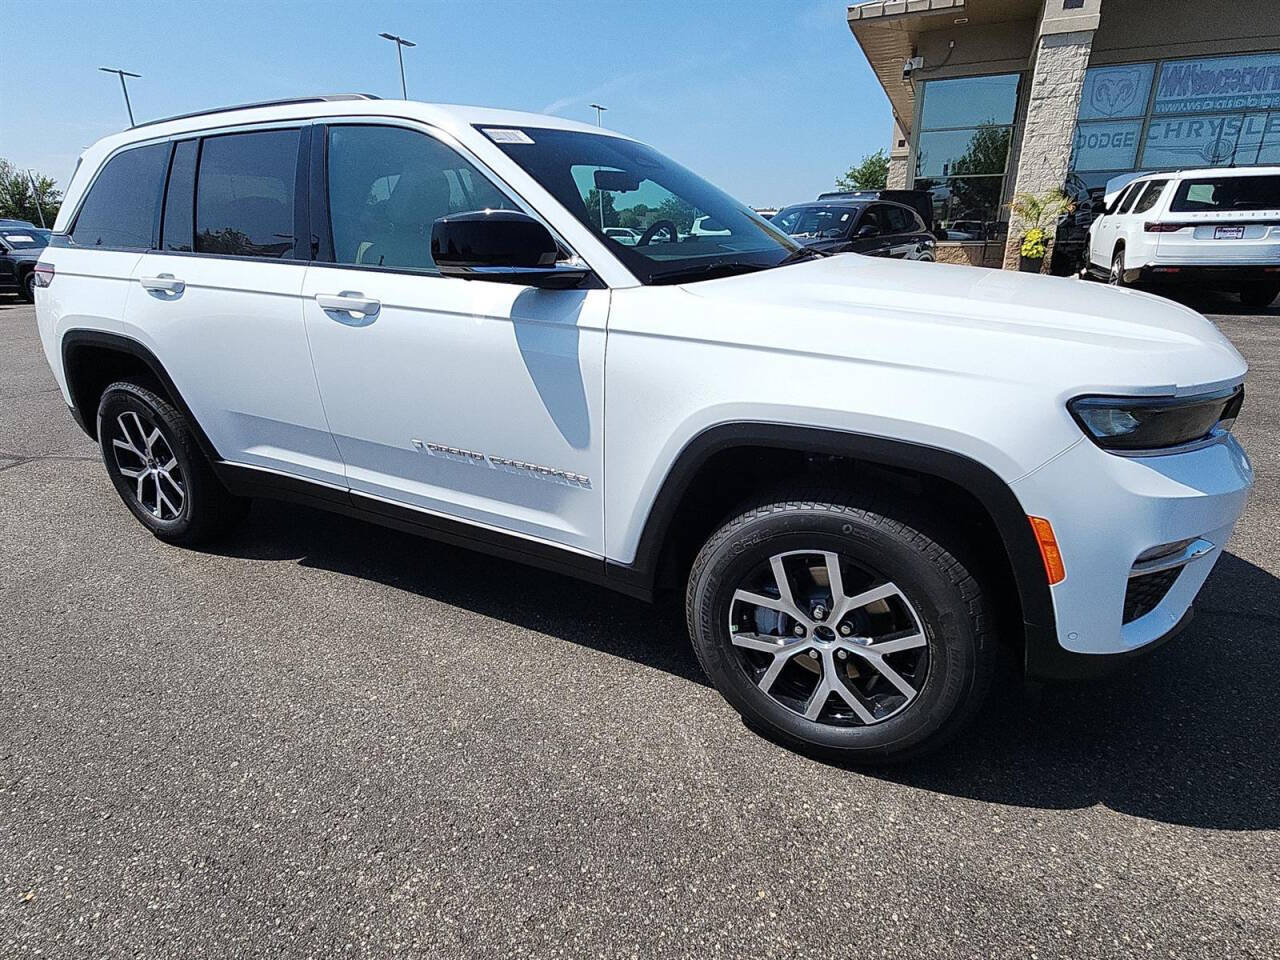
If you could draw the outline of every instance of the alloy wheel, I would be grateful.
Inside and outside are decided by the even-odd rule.
[[[897,715],[915,701],[924,686],[929,666],[929,645],[919,615],[900,587],[835,551],[801,550],[776,554],[752,571],[734,592],[729,607],[728,631],[742,668],[759,689],[777,703],[811,721],[838,726],[874,725]]]
[[[130,409],[117,415],[111,443],[117,469],[122,477],[130,480],[135,499],[141,508],[159,520],[172,522],[181,516],[186,503],[186,482],[171,444],[159,426],[144,414]]]

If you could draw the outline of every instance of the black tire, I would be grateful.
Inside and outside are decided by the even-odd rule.
[[[125,505],[157,538],[173,544],[194,545],[213,539],[243,518],[248,502],[229,494],[213,472],[183,414],[148,384],[121,380],[105,388],[96,414],[98,435],[107,472]],[[162,476],[153,470],[172,462],[174,466]]]
[[[1271,305],[1280,293],[1280,284],[1267,281],[1256,281],[1244,284],[1239,291],[1239,297],[1243,306],[1254,309],[1262,309]]]
[[[902,508],[823,495],[815,499],[768,503],[745,511],[717,530],[700,551],[691,570],[686,596],[686,617],[695,652],[711,682],[752,727],[802,751],[856,763],[897,762],[937,748],[956,734],[979,707],[990,685],[998,658],[979,584],[968,568],[945,546],[904,518]],[[927,643],[916,657],[926,657],[926,668],[914,699],[870,723],[830,712],[846,706],[844,693],[827,695],[815,721],[760,688],[761,674],[750,674],[759,655],[770,665],[777,654],[745,652],[736,644],[759,637],[759,624],[745,634],[730,618],[739,614],[742,600],[734,601],[734,592],[774,556],[798,551],[803,565],[812,551],[836,553],[848,594],[848,572],[896,585],[913,612]],[[828,662],[837,670],[866,669],[862,682],[873,684],[883,681],[847,648],[843,663],[822,655],[822,668],[803,662],[804,653],[782,657],[786,665],[774,676],[773,689],[799,667],[825,676]],[[778,638],[798,628],[798,622],[779,617]],[[748,605],[753,617],[761,607]],[[920,676],[918,658],[912,676]],[[810,704],[821,695],[809,693]]]
[[[1117,247],[1113,255],[1112,263],[1110,272],[1108,276],[1108,284],[1119,287],[1124,287],[1129,285],[1125,278],[1124,251],[1124,247]]]
[[[21,278],[19,284],[19,296],[25,301],[33,304],[35,296],[34,292],[35,288],[35,276],[33,271],[30,271]]]

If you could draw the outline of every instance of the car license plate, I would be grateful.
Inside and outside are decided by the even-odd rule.
[[[1219,226],[1215,228],[1214,238],[1218,239],[1239,240],[1244,238],[1244,226]]]

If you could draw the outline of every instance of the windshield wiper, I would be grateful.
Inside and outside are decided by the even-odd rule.
[[[808,246],[801,246],[800,248],[785,256],[776,266],[783,266],[814,257],[823,258],[830,256],[830,254]]]
[[[729,261],[678,268],[651,275],[649,281],[651,285],[673,284],[758,271],[767,268],[763,265],[754,263],[735,261]]]

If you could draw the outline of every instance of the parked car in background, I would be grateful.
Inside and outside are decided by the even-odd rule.
[[[628,246],[635,246],[640,237],[639,233],[631,228],[621,227],[607,227],[603,230],[606,237]]]
[[[704,215],[694,219],[688,235],[695,237],[729,237],[732,231],[710,216]]]
[[[925,224],[927,230],[935,232],[933,196],[929,191],[885,188],[879,189],[828,192],[819,194],[818,201],[846,200],[869,201],[879,200],[902,204],[913,209]]]
[[[784,208],[772,220],[773,224],[810,247],[826,253],[851,252],[902,259],[929,261],[935,260],[935,239],[914,209],[895,203],[855,201],[803,203]]]
[[[1106,210],[1089,225],[1087,272],[1118,286],[1140,283],[1192,283],[1237,292],[1244,306],[1266,307],[1280,295],[1280,167],[1198,169],[1140,175],[1108,195]]]
[[[34,266],[49,241],[51,231],[31,226],[23,221],[9,220],[0,220],[0,292],[15,292],[29,303],[34,301]]]

